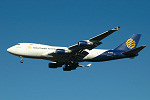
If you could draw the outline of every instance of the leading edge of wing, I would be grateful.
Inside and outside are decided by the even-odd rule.
[[[90,41],[94,43],[96,43],[97,41],[97,45],[92,47],[94,48],[101,44],[101,42],[99,42],[101,40],[105,38],[114,32],[118,30],[119,30],[120,26],[119,26],[117,27],[116,27],[110,30],[100,34],[94,37],[89,39],[88,41]],[[77,45],[79,44],[74,44],[76,45],[73,45],[69,47],[68,48],[68,49],[77,50],[82,49],[86,49],[84,48],[88,49],[88,47],[81,47]]]

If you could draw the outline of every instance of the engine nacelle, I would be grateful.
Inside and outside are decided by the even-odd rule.
[[[73,63],[75,64],[70,64],[63,66],[63,71],[69,71],[74,70],[80,65],[77,63]]]
[[[93,42],[87,41],[88,40],[84,41],[80,41],[78,42],[78,46],[88,46],[93,45]]]
[[[49,63],[49,68],[53,68],[62,67],[63,64],[55,62],[51,62],[53,63]]]
[[[68,53],[72,52],[70,50],[60,49],[56,49],[56,53],[61,54]]]
[[[65,51],[64,49],[56,49],[56,53],[62,54],[66,52]]]

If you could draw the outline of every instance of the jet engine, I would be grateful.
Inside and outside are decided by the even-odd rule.
[[[72,64],[68,64],[64,66],[63,67],[63,71],[69,71],[74,70],[79,66],[78,63],[74,63]]]
[[[83,41],[79,41],[78,43],[78,46],[89,46],[93,45],[93,42],[91,42],[87,40]]]
[[[59,54],[70,53],[71,51],[70,50],[60,49],[56,49],[56,53]]]

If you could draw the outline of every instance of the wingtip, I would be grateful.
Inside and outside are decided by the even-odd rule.
[[[119,26],[114,29],[119,30],[120,26]]]

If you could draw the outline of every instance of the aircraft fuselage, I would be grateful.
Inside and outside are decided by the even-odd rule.
[[[57,62],[68,62],[69,58],[69,52],[67,56],[66,52],[64,55],[63,53],[58,55],[59,54],[52,54],[55,53],[56,49],[67,49],[65,50],[69,49],[66,47],[62,47],[50,46],[41,44],[29,43],[20,43],[7,49],[7,51],[14,55],[21,57],[20,56],[27,58],[43,59],[48,60],[49,60]],[[88,61],[93,62],[99,62],[104,61],[117,59],[126,57],[120,53],[122,52],[117,53],[119,52],[114,52],[114,50],[95,49],[94,49],[87,51],[89,54],[83,58],[83,60],[78,61],[80,62]]]

